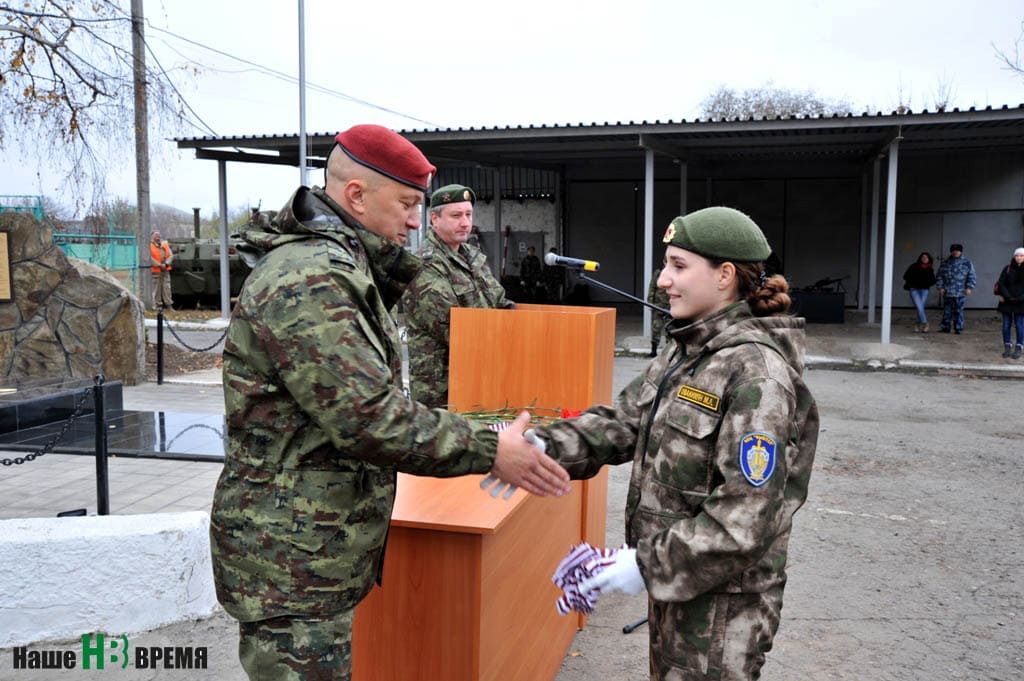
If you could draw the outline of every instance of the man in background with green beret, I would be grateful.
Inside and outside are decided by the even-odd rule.
[[[452,184],[440,188],[431,195],[429,210],[431,225],[418,252],[426,266],[412,282],[401,299],[407,328],[411,393],[414,399],[430,407],[444,407],[448,401],[448,382],[450,309],[454,307],[495,308],[512,308],[515,304],[506,297],[504,289],[489,270],[486,257],[480,249],[468,242],[473,226],[473,210],[476,198],[472,189],[458,184]]]

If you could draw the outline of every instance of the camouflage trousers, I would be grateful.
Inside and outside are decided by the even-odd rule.
[[[650,648],[650,668],[652,681],[744,681],[760,679],[760,670],[770,649],[779,624],[783,589],[779,586],[764,593],[705,593],[688,602],[677,603],[649,601]]]
[[[240,622],[239,658],[250,681],[351,681],[351,647],[353,611],[348,611],[331,619],[322,620],[281,617],[254,622]]]

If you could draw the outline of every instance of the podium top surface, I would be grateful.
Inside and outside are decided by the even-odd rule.
[[[511,498],[505,501],[500,494],[496,499],[479,486],[485,475],[472,475],[453,478],[436,478],[399,474],[396,499],[391,522],[391,526],[474,534],[496,534],[503,523],[524,503],[529,495],[518,489]]]

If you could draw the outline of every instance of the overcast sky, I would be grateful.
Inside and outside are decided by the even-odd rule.
[[[571,2],[518,0],[502,3],[432,3],[391,0],[357,3],[329,0],[306,0],[306,81],[341,94],[308,91],[306,122],[308,132],[335,132],[357,123],[375,122],[398,129],[694,119],[701,101],[721,84],[738,90],[772,83],[783,88],[814,91],[821,98],[849,100],[856,111],[892,111],[901,92],[914,112],[931,106],[942,83],[951,88],[954,107],[1017,106],[1024,103],[1024,79],[1004,69],[992,45],[1012,53],[1021,32],[1024,7],[1020,0],[845,0],[733,0],[652,0]],[[298,74],[298,3],[285,0],[146,0],[147,39],[166,68],[189,60],[200,65],[195,78],[177,80],[190,105],[217,135],[298,133],[298,85],[182,38],[296,78]],[[167,140],[153,138],[152,201],[188,210],[197,205],[207,215],[217,207],[216,162],[196,160]],[[228,206],[279,207],[299,182],[299,169],[228,164]],[[7,155],[3,193],[62,195],[58,176]],[[107,179],[109,188],[134,203],[134,164],[127,155],[121,171]],[[209,135],[210,130],[187,127],[178,136]]]

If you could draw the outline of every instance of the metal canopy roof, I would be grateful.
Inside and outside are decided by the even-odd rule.
[[[934,150],[1004,150],[1010,147],[1024,147],[1024,104],[1013,108],[1008,107],[899,114],[868,114],[839,116],[733,120],[603,123],[477,128],[402,130],[398,132],[414,143],[438,166],[461,164],[553,168],[597,162],[640,161],[648,148],[665,157],[689,161],[721,161],[755,159],[796,159],[807,158],[866,159],[884,151],[889,142],[899,137],[901,155]],[[212,136],[175,139],[179,148],[195,148],[197,158],[229,161],[299,166],[298,134]],[[313,167],[321,167],[334,142],[334,132],[308,134],[307,161]]]

